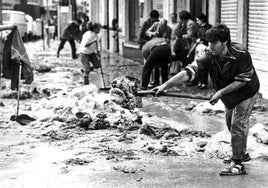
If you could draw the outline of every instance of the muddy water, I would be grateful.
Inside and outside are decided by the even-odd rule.
[[[201,131],[205,131],[209,134],[214,134],[220,131],[225,130],[225,124],[223,119],[216,119],[212,117],[207,116],[207,114],[204,115],[194,114],[193,113],[181,110],[174,110],[174,105],[177,99],[171,97],[165,99],[165,105],[159,106],[158,101],[156,100],[152,102],[147,102],[143,103],[143,107],[142,111],[150,113],[159,117],[164,118],[186,125],[191,128]],[[121,58],[115,55],[106,55],[103,59],[102,57],[103,74],[106,86],[108,87],[113,80],[119,76],[124,75],[131,76],[140,79],[142,70],[141,63],[135,62]],[[97,85],[102,85],[103,80],[102,78],[97,81]],[[202,102],[201,100],[196,102]],[[184,100],[183,98],[179,100]]]
[[[210,134],[214,134],[218,132],[226,129],[224,120],[222,118],[218,119],[214,117],[209,117],[206,113],[205,115],[194,113],[193,113],[189,111],[174,109],[170,108],[170,107],[169,103],[168,103],[164,105],[158,105],[155,103],[150,103],[144,102],[143,105],[143,109],[141,109],[145,112],[148,112],[159,117],[174,121],[180,123],[178,124],[183,124],[190,128],[192,128],[196,130],[208,132],[206,133]],[[166,100],[175,100],[171,98],[169,99]],[[143,99],[143,101],[145,100],[147,99]]]

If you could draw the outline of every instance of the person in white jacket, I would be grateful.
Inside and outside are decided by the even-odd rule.
[[[80,52],[80,59],[83,66],[84,78],[84,85],[88,85],[89,83],[89,74],[92,68],[91,64],[92,64],[94,69],[100,68],[101,65],[100,64],[99,57],[100,59],[100,53],[98,47],[100,46],[99,43],[99,39],[100,39],[98,34],[100,30],[100,28],[99,24],[95,23],[94,24],[90,22],[87,24],[88,31],[83,34],[82,39],[79,50]]]

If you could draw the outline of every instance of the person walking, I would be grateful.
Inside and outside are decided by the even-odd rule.
[[[60,55],[60,51],[63,49],[66,42],[67,40],[70,44],[72,53],[72,59],[77,59],[76,51],[75,38],[78,38],[79,36],[79,25],[80,25],[82,21],[81,20],[79,21],[74,21],[72,22],[64,28],[60,38],[60,43],[57,52],[57,57],[58,59]]]
[[[57,17],[55,14],[53,17],[53,23],[54,29],[53,38],[54,42],[57,38],[58,36],[58,24]]]
[[[213,105],[221,99],[225,106],[225,116],[227,127],[231,134],[231,141],[232,153],[233,153],[230,166],[225,169],[221,170],[219,174],[227,176],[240,175],[246,173],[245,167],[242,163],[249,160],[249,155],[246,153],[247,149],[247,140],[249,128],[249,118],[257,98],[260,85],[259,80],[252,62],[249,52],[241,44],[235,43],[231,43],[230,36],[230,29],[226,26],[221,24],[211,28],[206,32],[206,36],[208,43],[208,47],[204,55],[194,61],[181,71],[165,83],[153,89],[157,95],[167,89],[193,79],[197,77],[198,69],[202,66],[209,70],[212,81],[216,91],[209,102]]]
[[[91,67],[91,62],[93,66],[93,69],[96,69],[101,67],[99,59],[100,57],[100,53],[98,48],[99,38],[98,34],[100,31],[100,29],[99,24],[96,23],[94,24],[90,22],[87,24],[88,31],[85,32],[82,38],[79,50],[80,52],[80,60],[83,66],[83,70],[84,76],[83,74],[84,80],[84,85],[88,85],[89,83],[89,74],[92,68]]]

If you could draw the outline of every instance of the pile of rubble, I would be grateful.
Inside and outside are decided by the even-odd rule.
[[[136,97],[137,87],[137,80],[132,78],[118,77],[111,85],[112,87],[108,93],[104,92],[100,93],[95,85],[88,85],[76,88],[67,94],[66,92],[48,95],[37,103],[27,108],[25,112],[37,120],[29,124],[30,127],[43,130],[41,137],[45,137],[54,140],[65,140],[91,130],[110,129],[118,130],[122,134],[118,138],[118,142],[125,142],[132,143],[135,139],[137,142],[145,136],[155,141],[151,142],[147,142],[141,146],[145,151],[153,154],[174,155],[182,155],[193,156],[197,154],[205,157],[216,158],[223,158],[231,154],[230,139],[230,133],[225,130],[214,135],[210,135],[204,132],[190,129],[184,125],[181,125],[176,122],[170,122],[143,112],[140,110],[141,104],[141,98]],[[255,125],[250,131],[248,142],[248,147],[252,157],[261,157],[268,156],[268,130],[266,125]],[[187,110],[203,113],[223,113],[223,106],[219,104],[213,107],[206,102],[197,104],[192,102]]]

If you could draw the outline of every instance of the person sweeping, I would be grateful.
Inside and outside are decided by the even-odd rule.
[[[208,69],[216,92],[212,97],[209,102],[213,105],[220,100],[225,104],[225,114],[227,127],[231,134],[231,145],[233,154],[229,162],[231,163],[229,167],[220,171],[218,174],[228,176],[246,174],[245,166],[241,163],[251,160],[247,151],[247,140],[249,129],[249,118],[257,98],[260,85],[259,80],[252,62],[250,54],[242,45],[231,41],[230,38],[230,31],[228,27],[224,25],[217,25],[206,31],[206,36],[208,43],[208,47],[203,56],[195,60],[179,73],[163,84],[153,89],[157,95],[167,89],[193,79],[197,77],[198,70],[203,66]]]
[[[81,42],[79,52],[80,50],[80,60],[83,66],[83,69],[84,85],[88,85],[89,83],[89,74],[92,69],[92,68],[95,69],[101,68],[101,65],[99,60],[100,56],[100,53],[98,49],[99,38],[98,34],[100,30],[99,24],[90,22],[87,25],[88,31],[83,34]],[[93,67],[91,66],[92,63]]]

